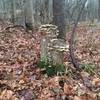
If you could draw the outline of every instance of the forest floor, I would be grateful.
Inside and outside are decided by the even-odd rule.
[[[10,23],[4,22],[0,22],[0,100],[100,100],[100,24],[93,25],[89,25],[85,23],[79,24],[77,30],[76,42],[75,55],[78,61],[79,62],[85,66],[85,67],[82,71],[78,72],[74,72],[72,71],[73,67],[69,59],[69,52],[65,52],[65,57],[64,64],[65,64],[68,71],[67,75],[62,76],[58,76],[56,75],[51,77],[47,77],[46,75],[41,74],[41,70],[37,67],[37,61],[39,60],[40,44],[40,36],[39,32],[33,33],[35,34],[27,33],[26,33],[24,29],[20,28],[10,28],[9,30],[5,30],[7,26],[12,26],[12,24]],[[66,40],[69,41],[69,36],[70,38],[71,31],[70,31],[68,32],[67,33]]]

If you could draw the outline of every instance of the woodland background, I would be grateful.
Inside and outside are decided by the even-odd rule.
[[[100,0],[0,0],[0,100],[100,100],[100,21]],[[50,49],[53,60],[54,58],[53,63],[49,61],[42,59],[41,61],[41,57],[46,58],[47,53]],[[49,45],[54,48],[51,51]],[[56,64],[54,65],[55,62],[59,62],[60,65]],[[53,42],[52,44],[51,39]]]

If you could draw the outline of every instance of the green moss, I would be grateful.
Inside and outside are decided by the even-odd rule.
[[[40,59],[37,65],[39,68],[44,69],[45,69],[46,74],[45,72],[45,74],[49,75],[47,76],[53,76],[58,74],[56,73],[65,73],[66,69],[64,65],[62,64],[63,65],[58,64],[54,65],[53,62],[48,62],[42,59],[41,61]]]
[[[47,68],[45,67],[49,66],[49,62],[48,64],[45,60],[39,60],[37,64],[38,67],[41,68]]]

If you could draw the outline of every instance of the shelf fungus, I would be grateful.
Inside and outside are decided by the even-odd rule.
[[[63,62],[63,52],[65,52],[69,50],[69,45],[67,45],[66,41],[63,39],[58,39],[57,37],[59,34],[59,30],[58,32],[57,26],[50,24],[44,24],[46,25],[41,25],[39,29],[39,30],[41,34],[41,41],[40,46],[41,44],[41,50],[40,55],[41,59],[44,58],[45,58],[45,60],[51,61],[58,64],[62,64]]]

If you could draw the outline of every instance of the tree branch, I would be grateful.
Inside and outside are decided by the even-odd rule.
[[[79,63],[76,61],[74,53],[74,44],[75,32],[80,18],[83,10],[87,1],[88,0],[84,0],[84,1],[81,8],[78,16],[74,24],[74,25],[71,36],[69,47],[70,56],[73,66],[77,69],[79,69]]]

